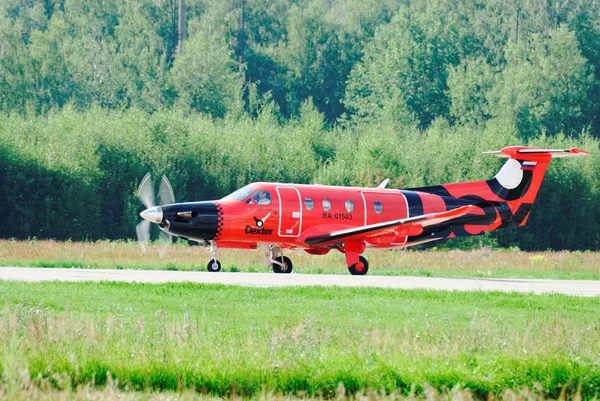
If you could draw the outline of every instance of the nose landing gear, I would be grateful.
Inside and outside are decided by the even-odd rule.
[[[291,261],[288,257],[282,256],[280,256],[274,260],[274,262],[272,265],[273,271],[276,273],[291,273],[292,271],[293,266]]]
[[[210,272],[219,272],[221,269],[221,265],[220,261],[217,260],[217,246],[215,242],[211,242],[210,250],[211,252],[211,259],[207,264],[207,271]]]
[[[281,249],[274,245],[268,246],[268,251],[265,256],[265,261],[267,266],[271,266],[274,272],[275,273],[279,273],[288,274],[292,272],[293,266],[292,261],[287,257],[282,255]]]

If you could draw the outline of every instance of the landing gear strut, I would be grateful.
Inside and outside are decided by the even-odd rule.
[[[369,266],[367,258],[360,254],[365,251],[365,244],[361,242],[349,242],[344,244],[344,251],[349,272],[353,275],[366,275]]]
[[[287,257],[282,255],[282,252],[280,248],[274,245],[269,245],[265,260],[266,258],[267,266],[270,262],[270,265],[275,273],[279,273],[288,274],[292,272],[293,266],[291,260]]]
[[[219,272],[221,269],[221,264],[217,259],[217,246],[215,242],[211,242],[210,250],[211,252],[211,259],[207,264],[207,271],[210,272]]]

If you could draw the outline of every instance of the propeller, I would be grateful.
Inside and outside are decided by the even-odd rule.
[[[148,210],[156,206],[154,194],[154,189],[151,174],[147,173],[142,180],[138,189],[137,196]],[[163,205],[175,203],[174,195],[171,184],[164,174],[161,179],[158,195],[158,201],[159,205]],[[142,220],[136,227],[136,231],[137,237],[143,251],[146,252],[150,237],[151,222],[147,220]],[[171,235],[161,230],[159,237],[160,248],[160,255],[163,256],[167,248],[172,242]]]
[[[154,201],[154,196],[153,185],[150,173],[147,173],[142,180],[138,189],[138,197],[143,204],[147,208],[151,208],[155,206]]]

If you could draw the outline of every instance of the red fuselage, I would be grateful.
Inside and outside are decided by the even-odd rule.
[[[409,217],[410,213],[407,197],[401,190],[270,183],[255,183],[245,187],[253,190],[243,199],[228,197],[216,202],[221,214],[221,225],[215,238],[219,247],[253,248],[259,243],[276,244],[290,248],[312,248],[304,242],[308,238],[340,230],[359,227]],[[406,245],[407,235],[390,235],[370,240],[367,246],[392,247]],[[423,192],[420,197],[437,198],[427,202],[427,212],[432,213],[446,210],[446,204],[438,197]],[[258,194],[264,190],[268,196],[263,195],[262,203]],[[315,248],[327,248],[323,246]]]
[[[407,190],[270,183],[257,183],[251,184],[218,201],[210,201],[173,204],[150,208],[140,214],[145,220],[157,223],[159,227],[170,234],[211,245],[212,258],[206,268],[210,271],[220,271],[220,265],[215,255],[218,248],[256,248],[260,243],[269,245],[268,261],[276,272],[289,273],[292,269],[291,259],[276,253],[282,248],[300,248],[314,254],[325,254],[333,248],[343,252],[351,274],[366,274],[369,262],[362,254],[366,247],[389,248],[404,247],[441,239],[482,234],[495,229],[525,225],[551,159],[555,157],[585,156],[589,154],[579,149],[538,149],[514,146],[486,153],[508,159],[495,176],[487,180],[431,186]]]

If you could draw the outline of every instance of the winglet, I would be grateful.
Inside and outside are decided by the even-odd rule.
[[[387,178],[385,180],[380,183],[377,187],[379,189],[385,189],[388,184],[390,180],[391,179]]]

